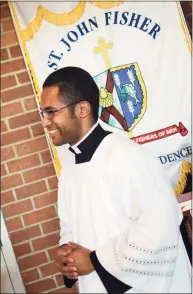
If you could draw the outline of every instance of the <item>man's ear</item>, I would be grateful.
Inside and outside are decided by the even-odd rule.
[[[84,118],[88,116],[91,112],[91,107],[90,103],[86,101],[83,101],[79,103],[79,116],[80,118]]]

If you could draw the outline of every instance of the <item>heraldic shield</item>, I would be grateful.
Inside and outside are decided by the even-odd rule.
[[[139,67],[137,63],[129,64],[109,69],[94,77],[94,79],[98,86],[100,91],[99,104],[99,117],[106,123],[112,126],[129,132],[136,126],[143,116],[146,110],[147,104],[147,96],[146,89]]]

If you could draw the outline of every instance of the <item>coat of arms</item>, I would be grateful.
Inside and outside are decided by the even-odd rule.
[[[146,90],[139,67],[137,63],[129,64],[109,69],[94,77],[95,81],[100,89],[99,110],[99,117],[106,123],[114,127],[122,129],[130,132],[136,125],[140,120],[145,112],[147,103],[146,104],[147,98]]]

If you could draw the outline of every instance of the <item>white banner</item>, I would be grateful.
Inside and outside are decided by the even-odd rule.
[[[151,150],[165,168],[177,196],[188,191],[190,185],[191,165],[190,160],[192,151],[190,134],[191,130],[191,42],[179,3],[171,2],[98,2],[9,2],[10,7],[22,49],[31,73],[37,94],[38,100],[43,82],[50,73],[62,67],[74,65],[85,69],[93,76],[100,89],[100,100],[99,115],[101,124],[114,131],[122,131],[131,139]],[[61,165],[65,164],[65,146],[56,149],[49,141],[54,157],[54,161],[57,173],[59,174]],[[56,155],[59,154],[59,161]]]

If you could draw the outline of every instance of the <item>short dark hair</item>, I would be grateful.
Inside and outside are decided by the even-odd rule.
[[[65,67],[58,70],[50,74],[46,79],[43,84],[43,89],[47,87],[53,86],[57,86],[59,90],[58,94],[60,99],[66,103],[74,103],[82,101],[87,101],[90,103],[94,120],[96,121],[98,119],[99,97],[99,90],[94,80],[90,74],[86,71],[81,68],[70,66],[69,67]]]

